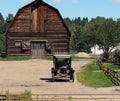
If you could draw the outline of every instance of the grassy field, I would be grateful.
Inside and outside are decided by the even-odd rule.
[[[78,72],[77,75],[78,81],[84,85],[97,88],[100,87],[107,87],[116,86],[110,81],[112,80],[109,80],[107,76],[103,73],[103,71],[98,68],[100,67],[94,64],[95,63],[91,63],[87,65],[83,68],[82,67],[82,71]],[[114,69],[118,69],[116,70],[120,69],[120,66],[115,65],[111,64],[109,64],[109,67],[112,67]],[[119,74],[120,76],[120,73]]]
[[[19,61],[32,59],[30,57],[26,56],[17,56],[13,57],[0,57],[0,61]]]
[[[12,57],[0,57],[0,61],[17,61],[28,60],[32,58],[28,56],[27,56],[16,56]],[[80,59],[74,55],[71,55],[72,61],[78,61]],[[41,59],[50,60],[48,61],[53,61],[53,57],[52,56],[48,56],[44,58]]]
[[[74,56],[76,55],[71,55],[72,62],[73,61],[78,61],[79,59],[79,57]],[[42,58],[50,61],[53,61],[53,57],[51,56],[47,56],[49,57]]]
[[[0,101],[33,101],[32,99],[32,95],[30,91],[24,90],[26,91],[18,95],[17,93],[17,95],[13,95],[8,92],[10,91],[6,91],[5,96],[5,98],[0,98]],[[4,99],[5,100],[3,100],[3,99]]]

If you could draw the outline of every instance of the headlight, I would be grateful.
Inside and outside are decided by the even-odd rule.
[[[60,69],[59,70],[58,68],[57,73],[60,73]]]
[[[67,70],[67,73],[71,72],[69,71],[71,70]]]

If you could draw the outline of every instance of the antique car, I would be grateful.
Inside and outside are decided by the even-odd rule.
[[[72,67],[71,66],[71,55],[53,55],[53,63],[54,67],[52,69],[51,67],[52,81],[54,82],[56,78],[69,78],[70,81],[74,82],[74,71]]]

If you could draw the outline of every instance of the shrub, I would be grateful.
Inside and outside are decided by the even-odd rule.
[[[116,49],[113,57],[115,58],[119,56],[120,56],[120,50],[117,49],[117,51]]]
[[[25,92],[20,95],[20,99],[22,100],[19,101],[32,101],[32,95],[30,91],[25,90]]]
[[[5,99],[5,101],[17,101],[15,100],[20,101],[32,101],[32,95],[30,91],[25,90],[25,92],[19,95],[13,95],[9,93],[9,89],[7,92],[6,90],[5,96],[6,94]]]

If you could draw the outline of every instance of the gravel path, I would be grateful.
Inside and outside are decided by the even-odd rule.
[[[97,89],[84,86],[77,82],[77,80],[76,79],[74,83],[67,81],[69,80],[58,80],[55,82],[51,82],[51,68],[53,65],[52,61],[43,60],[39,59],[32,59],[34,60],[20,61],[0,61],[0,93],[5,93],[8,89],[9,91],[9,92],[14,94],[23,92],[26,90],[31,91],[33,95],[34,94],[120,94],[120,91],[116,91],[115,89],[116,89],[115,87],[107,88],[101,88]],[[86,59],[78,61],[74,61],[72,62],[72,66],[76,71],[76,72],[84,65],[90,62],[90,60],[84,60]]]

